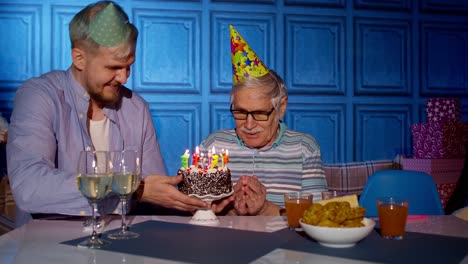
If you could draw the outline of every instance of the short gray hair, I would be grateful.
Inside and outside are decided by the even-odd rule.
[[[128,20],[128,16],[122,8],[116,3],[112,1],[101,1],[88,5],[74,16],[69,25],[69,30],[71,45],[72,48],[74,48],[78,45],[83,45],[86,49],[91,50],[96,50],[99,46],[90,36],[89,26],[92,19],[96,14],[96,13],[105,8],[108,4],[112,3],[116,8],[117,12],[119,12],[121,16]],[[138,36],[138,30],[133,24],[129,23],[130,28],[128,37],[126,42],[127,46],[125,50],[121,56],[124,57],[128,55],[135,47]]]
[[[287,89],[282,78],[278,74],[271,69],[267,74],[261,77],[255,77],[251,76],[241,83],[234,85],[232,89],[230,99],[232,105],[233,103],[233,96],[235,92],[240,90],[247,89],[254,89],[260,93],[262,93],[266,98],[270,98],[273,106],[276,110],[279,108],[282,97],[287,97]]]

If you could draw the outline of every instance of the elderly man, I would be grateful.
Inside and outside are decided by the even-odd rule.
[[[30,213],[38,217],[53,214],[73,215],[90,214],[91,209],[87,201],[79,192],[76,183],[76,169],[80,150],[139,150],[142,154],[142,175],[144,182],[137,192],[139,200],[166,207],[187,211],[205,208],[209,205],[198,199],[180,193],[174,186],[183,178],[165,176],[165,171],[152,119],[147,104],[142,97],[124,86],[130,74],[130,67],[134,62],[138,32],[122,8],[112,1],[104,1],[89,5],[74,16],[70,23],[70,30],[72,66],[66,71],[53,71],[29,80],[21,86],[17,92],[8,137],[7,152],[9,176],[15,201],[22,213],[17,219],[19,225],[31,219]],[[115,203],[109,210],[115,209]]]
[[[284,206],[283,193],[294,191],[301,191],[313,194],[315,200],[321,200],[321,192],[327,190],[327,184],[322,165],[320,149],[314,138],[306,134],[290,130],[286,126],[280,119],[284,117],[288,101],[287,90],[282,79],[273,71],[268,69],[255,54],[237,31],[231,25],[231,46],[233,69],[233,88],[231,94],[231,106],[230,110],[235,121],[236,128],[216,132],[208,136],[200,145],[203,150],[210,150],[214,145],[216,149],[228,149],[230,159],[229,166],[234,182],[234,195],[212,206],[215,212],[221,211],[239,215],[280,215]]]

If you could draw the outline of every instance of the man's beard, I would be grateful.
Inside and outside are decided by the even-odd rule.
[[[95,93],[89,93],[90,96],[94,101],[106,106],[116,105],[120,100],[120,87],[119,89],[115,95],[110,98],[108,96],[107,98],[102,95],[103,94]]]

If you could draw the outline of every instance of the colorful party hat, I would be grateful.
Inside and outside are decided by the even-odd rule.
[[[105,8],[101,10],[95,15],[90,23],[89,27],[90,33],[90,37],[98,44],[102,46],[112,47],[118,45],[122,43],[127,39],[128,33],[130,29],[127,20],[120,14],[113,3],[109,3]]]
[[[269,71],[263,62],[259,59],[255,53],[232,25],[230,25],[231,54],[232,63],[233,69],[233,83],[236,84],[242,83],[246,79],[252,76],[257,77],[261,77],[267,74]]]

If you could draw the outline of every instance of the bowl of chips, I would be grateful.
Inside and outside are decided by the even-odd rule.
[[[364,218],[365,208],[358,206],[352,208],[348,202],[331,202],[324,205],[318,204],[314,204],[305,211],[303,216],[300,220],[300,224],[305,233],[322,245],[327,247],[342,248],[352,247],[367,236],[372,232],[376,224],[374,220],[368,218]]]

